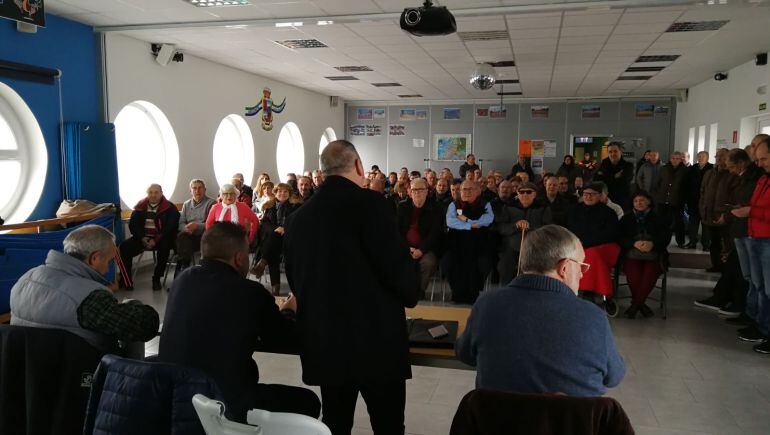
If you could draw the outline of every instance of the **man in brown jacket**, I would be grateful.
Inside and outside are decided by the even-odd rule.
[[[677,245],[682,249],[685,245],[684,199],[683,188],[687,172],[687,168],[683,163],[683,152],[676,151],[671,154],[670,162],[661,168],[653,190],[654,199],[660,214],[668,223],[669,228],[669,232],[673,230],[676,238]]]
[[[726,160],[729,150],[725,148],[720,148],[715,155],[715,166],[704,175],[701,190],[699,209],[704,227],[709,233],[711,242],[710,252],[712,267],[706,270],[710,272],[720,272],[722,263],[722,254],[724,250],[726,235],[724,230],[726,226],[730,207],[726,205],[729,197],[728,182],[731,175],[726,166]]]

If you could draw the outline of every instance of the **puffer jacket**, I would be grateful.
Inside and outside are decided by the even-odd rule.
[[[94,374],[83,433],[104,435],[111,434],[139,434],[143,435],[166,434],[205,434],[192,403],[192,397],[196,394],[202,394],[211,399],[223,401],[223,396],[214,381],[200,370],[166,363],[129,360],[112,355],[105,355]]]

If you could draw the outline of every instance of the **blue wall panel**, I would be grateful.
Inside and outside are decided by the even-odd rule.
[[[17,32],[15,22],[0,19],[0,59],[55,69],[62,71],[61,81],[62,109],[64,122],[75,121],[94,123],[103,122],[100,103],[99,62],[97,39],[91,27],[51,15],[46,15],[47,27],[38,29],[36,35]],[[8,85],[21,96],[31,109],[41,127],[48,151],[48,169],[43,194],[30,219],[40,219],[52,217],[62,199],[60,137],[59,102],[59,91],[56,85],[47,85],[4,78],[0,77],[0,81]]]

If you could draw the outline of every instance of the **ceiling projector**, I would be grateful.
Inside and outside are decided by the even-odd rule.
[[[400,19],[400,25],[401,29],[415,36],[427,36],[448,35],[456,32],[457,28],[455,18],[445,6],[434,6],[430,0],[425,0],[423,6],[414,8],[405,8]]]

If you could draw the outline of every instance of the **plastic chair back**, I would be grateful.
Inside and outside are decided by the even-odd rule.
[[[197,394],[192,397],[192,402],[196,412],[207,435],[238,435],[261,434],[265,433],[259,427],[242,424],[230,421],[224,416],[225,406],[222,402],[210,399],[202,394]]]
[[[301,414],[271,412],[258,409],[254,409],[247,412],[247,423],[251,425],[259,426],[262,430],[261,434],[266,435],[332,435],[331,431],[325,424],[318,420]]]

